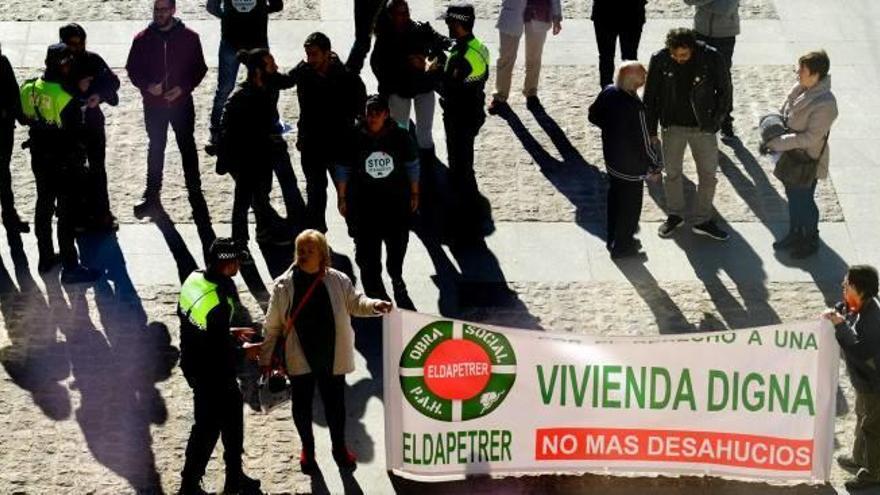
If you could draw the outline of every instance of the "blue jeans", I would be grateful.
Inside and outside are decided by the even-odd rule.
[[[785,185],[785,192],[788,199],[788,203],[790,220],[790,227],[792,231],[800,230],[807,234],[815,234],[818,230],[819,212],[815,200],[815,191],[817,184],[817,180],[814,180],[810,185],[802,186],[795,186]]]
[[[210,120],[210,129],[212,135],[219,130],[223,108],[228,97],[235,87],[239,66],[240,65],[236,57],[236,50],[224,40],[220,40],[218,55],[219,59],[217,88],[215,93]]]

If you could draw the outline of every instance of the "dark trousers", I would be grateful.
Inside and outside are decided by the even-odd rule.
[[[476,137],[485,120],[485,116],[461,117],[451,117],[444,114],[444,126],[446,134],[448,161],[450,181],[455,195],[458,199],[468,203],[476,199],[478,191],[474,170],[474,146]]]
[[[14,204],[14,197],[12,189],[11,180],[10,166],[14,142],[14,128],[12,125],[0,124],[0,208],[4,222],[10,220],[16,220],[18,217]]]
[[[306,148],[301,151],[302,167],[305,175],[306,185],[305,227],[314,229],[326,234],[327,229],[325,216],[327,200],[328,174],[332,171],[335,162],[322,145],[311,148]]]
[[[54,254],[54,245],[52,237],[52,217],[57,213],[58,220],[57,227],[58,244],[64,268],[72,268],[78,264],[78,255],[75,245],[75,224],[82,219],[84,199],[81,192],[85,190],[85,170],[81,160],[46,151],[52,144],[40,144],[31,140],[31,161],[37,189],[34,223],[40,257]]]
[[[880,394],[856,392],[855,410],[857,422],[854,433],[853,458],[860,466],[867,469],[872,478],[880,479]]]
[[[218,81],[217,86],[213,100],[212,109],[210,117],[210,130],[212,134],[218,131],[220,124],[223,109],[228,97],[233,90],[235,86],[239,67],[239,63],[236,56],[236,49],[230,44],[221,38],[219,45],[218,56]]]
[[[611,23],[593,22],[599,55],[600,87],[604,88],[614,82],[616,42],[619,38],[622,60],[638,60],[638,48],[642,32],[642,25],[622,26]]]
[[[790,222],[790,230],[795,231],[800,231],[807,235],[811,235],[818,232],[819,211],[815,201],[815,190],[818,182],[815,179],[810,185],[804,186],[795,186],[785,185],[785,192],[788,199],[788,203]]]
[[[332,449],[342,451],[345,447],[345,425],[346,415],[344,397],[345,375],[315,374],[309,373],[304,375],[290,376],[292,415],[296,428],[301,440],[303,450],[314,456],[315,444],[312,426],[313,397],[316,384],[322,401],[328,426],[330,432]]]
[[[638,229],[638,225],[642,207],[643,197],[643,181],[629,181],[609,176],[609,186],[607,196],[607,228],[606,247],[610,250],[621,251],[631,248],[634,243],[634,236]]]
[[[202,192],[197,150],[194,137],[195,114],[192,98],[187,96],[187,101],[174,107],[144,107],[145,124],[149,140],[147,182],[145,196],[152,196],[158,198],[162,185],[164,165],[164,157],[167,141],[167,135],[169,124],[173,130],[181,156],[188,197],[196,223],[210,223],[209,212]]]
[[[267,159],[253,160],[251,166],[244,167],[245,169],[233,174],[235,185],[231,223],[232,223],[232,239],[246,244],[249,238],[248,229],[248,210],[253,208],[257,224],[257,230],[270,229],[281,224],[282,220],[271,204],[269,196],[272,184],[272,169]]]
[[[97,215],[104,215],[110,213],[110,209],[106,168],[105,164],[106,158],[106,143],[105,128],[102,126],[98,127],[88,128],[86,132],[86,150],[89,167],[89,175],[92,194],[93,212]]]
[[[363,67],[364,61],[367,54],[370,50],[372,31],[380,9],[384,2],[381,0],[353,0],[354,6],[355,40],[345,64],[352,70],[359,73]]]
[[[730,37],[718,38],[702,36],[698,34],[697,36],[699,40],[703,41],[708,45],[714,47],[722,56],[726,62],[729,74],[732,67],[732,59],[736,41],[736,37]],[[722,125],[732,125],[733,119],[729,111]],[[733,100],[731,96],[731,111]]]
[[[386,250],[386,269],[393,282],[402,282],[403,263],[408,245],[409,235],[408,225],[400,228],[360,228],[354,238],[355,248],[355,259],[360,270],[361,280],[366,296],[387,300],[388,296],[382,281],[382,244],[384,243]]]
[[[275,143],[274,153],[272,159],[272,167],[280,187],[287,215],[288,222],[302,223],[306,207],[297,185],[297,179],[291,162],[290,157],[286,143]]]
[[[237,474],[241,473],[243,445],[243,400],[238,386],[235,380],[224,382],[193,383],[194,411],[195,422],[191,430],[185,453],[186,458],[182,474],[185,480],[200,480],[204,474],[205,470],[218,439],[222,438],[224,449],[224,459],[227,473]]]

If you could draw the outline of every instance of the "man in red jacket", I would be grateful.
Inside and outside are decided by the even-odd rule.
[[[143,98],[144,118],[149,140],[147,182],[142,201],[134,207],[134,216],[141,218],[148,216],[159,206],[168,125],[174,130],[181,155],[189,201],[193,210],[193,218],[200,229],[206,224],[210,230],[210,217],[201,189],[197,150],[194,138],[195,115],[192,92],[201,82],[207,71],[198,34],[184,26],[183,22],[175,17],[175,0],[154,0],[153,22],[144,30],[135,36],[128,58],[126,66],[131,81],[141,92]],[[201,229],[202,242],[209,246],[214,237],[211,231],[206,239]]]

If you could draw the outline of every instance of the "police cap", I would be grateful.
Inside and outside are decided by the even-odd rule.
[[[67,46],[63,43],[57,43],[49,46],[46,53],[45,63],[47,67],[57,67],[70,62],[72,59],[73,54]]]
[[[476,20],[475,10],[472,4],[466,3],[461,4],[449,5],[443,18],[448,22],[452,20],[458,21],[466,25],[472,25]]]
[[[220,261],[237,260],[241,261],[244,258],[243,251],[232,238],[219,237],[214,240],[208,252],[209,259],[208,260],[209,264],[213,264]]]

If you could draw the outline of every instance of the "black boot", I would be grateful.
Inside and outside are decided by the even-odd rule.
[[[818,231],[807,234],[804,233],[799,243],[793,249],[790,256],[794,259],[803,259],[811,256],[817,252],[819,248],[819,240]]]
[[[140,202],[133,207],[133,214],[138,219],[143,219],[144,217],[151,216],[156,213],[160,206],[160,202],[158,193],[154,193],[149,191],[144,193]]]
[[[209,492],[207,492],[203,489],[199,480],[184,479],[181,483],[178,493],[178,495],[209,495]]]
[[[786,236],[779,240],[773,243],[772,246],[775,251],[783,250],[787,250],[792,248],[798,245],[801,241],[801,233],[796,229],[791,229]]]
[[[260,489],[261,483],[260,481],[249,477],[240,471],[227,472],[224,487],[223,495],[257,495],[263,493]]]

